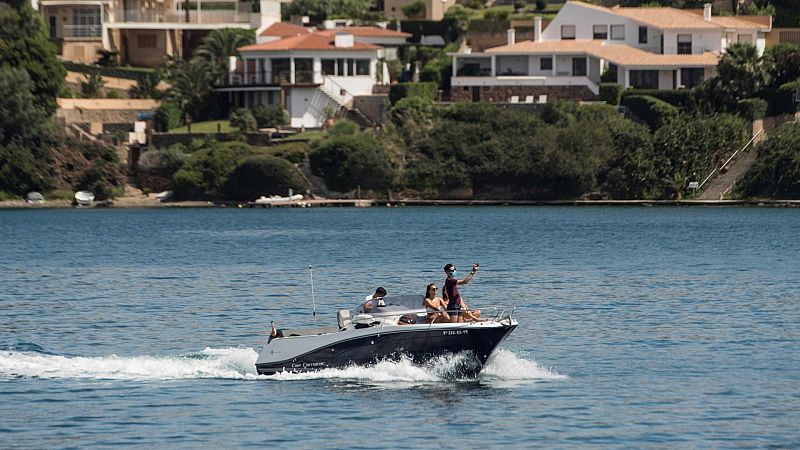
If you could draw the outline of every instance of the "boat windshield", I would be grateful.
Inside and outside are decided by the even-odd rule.
[[[423,309],[423,295],[393,295],[384,297],[384,307],[378,307],[385,311],[394,310]],[[361,311],[361,303],[357,309]]]

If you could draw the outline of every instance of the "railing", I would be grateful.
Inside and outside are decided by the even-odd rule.
[[[121,23],[138,23],[142,22],[163,23],[187,23],[202,24],[241,23],[249,23],[251,14],[250,9],[242,10],[238,9],[222,10],[215,9],[203,10],[190,10],[187,18],[186,12],[169,9],[159,10],[129,10],[117,11],[115,14],[115,21]]]
[[[757,132],[741,149],[734,151],[730,157],[721,165],[717,168],[714,168],[704,180],[698,185],[698,189],[701,189],[715,174],[724,170],[727,166],[738,154],[743,152],[763,131],[763,129]]]
[[[248,72],[246,75],[241,71],[234,72],[229,74],[228,79],[229,85],[234,86],[264,85],[268,84],[279,85],[291,84],[291,71],[283,70],[274,73],[271,71],[263,71],[252,73]],[[295,84],[319,84],[315,81],[322,77],[321,72],[316,72],[312,70],[295,71]]]
[[[63,38],[100,38],[102,35],[102,26],[98,24],[99,25],[63,25]]]
[[[354,96],[343,87],[334,81],[331,77],[322,74],[323,82],[321,88],[321,90],[336,101],[340,105],[344,107],[352,102]]]

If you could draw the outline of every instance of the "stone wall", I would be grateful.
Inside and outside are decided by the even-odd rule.
[[[520,102],[524,102],[527,96],[533,96],[536,103],[539,95],[546,95],[548,103],[555,100],[587,101],[596,100],[596,96],[585,86],[484,86],[480,88],[480,100],[499,103],[509,102],[512,96],[518,96]],[[460,101],[472,101],[473,87],[452,86],[451,91],[451,101],[455,102]]]

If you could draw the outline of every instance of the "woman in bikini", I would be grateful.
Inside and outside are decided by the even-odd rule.
[[[444,322],[450,322],[450,317],[445,311],[447,304],[441,297],[436,296],[438,289],[434,283],[427,285],[425,297],[423,301],[423,306],[425,306],[427,314],[427,323]]]

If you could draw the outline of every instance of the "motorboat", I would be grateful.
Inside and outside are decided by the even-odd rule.
[[[79,206],[89,206],[95,199],[94,193],[87,191],[79,191],[75,193],[74,198],[75,204]]]
[[[28,193],[26,197],[26,201],[31,204],[39,204],[44,203],[44,195],[39,192],[33,191]]]
[[[337,314],[337,326],[300,329],[276,329],[270,336],[255,361],[258,374],[270,375],[282,372],[307,372],[330,368],[343,368],[355,365],[371,365],[384,360],[397,360],[404,357],[410,358],[414,363],[421,364],[440,356],[451,354],[464,354],[468,356],[458,369],[459,375],[474,376],[480,371],[493,352],[517,326],[518,322],[512,318],[512,310],[493,308],[494,314],[488,319],[485,308],[482,321],[458,323],[427,323],[421,295],[386,296],[379,306],[375,306],[366,312],[359,306],[352,315],[350,310],[340,310]]]
[[[295,205],[300,206],[304,206],[302,201],[304,197],[302,194],[293,194],[295,195],[284,196],[279,196],[275,195],[267,197],[262,195],[252,203],[257,206],[269,207],[274,206],[290,206]]]

